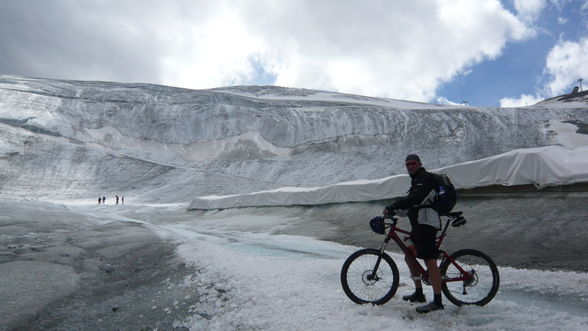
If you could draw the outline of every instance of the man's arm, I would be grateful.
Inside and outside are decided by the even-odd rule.
[[[434,184],[432,178],[428,178],[431,176],[420,176],[415,179],[415,184],[413,188],[409,193],[409,195],[396,201],[391,205],[385,208],[391,211],[392,210],[402,209],[403,210],[408,209],[413,206],[420,204],[425,199],[432,189],[434,189]]]

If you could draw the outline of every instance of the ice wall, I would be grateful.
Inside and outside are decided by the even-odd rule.
[[[181,194],[225,194],[288,186],[327,185],[349,180],[379,178],[404,172],[402,160],[407,153],[419,152],[427,168],[436,168],[499,154],[518,148],[527,148],[563,144],[554,125],[563,123],[578,127],[588,123],[587,103],[553,103],[521,108],[499,108],[453,107],[301,89],[247,86],[206,90],[191,90],[145,84],[128,84],[35,79],[0,75],[0,169],[4,169],[4,179],[0,185],[17,195],[19,185],[39,178],[47,186],[63,191],[64,185],[77,195],[86,190],[103,190],[130,178],[136,178],[137,184],[130,188],[140,190],[194,180],[193,188]],[[213,179],[214,185],[200,185],[206,178]]]

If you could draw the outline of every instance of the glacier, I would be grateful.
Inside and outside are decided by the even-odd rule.
[[[554,98],[529,107],[505,108],[450,106],[274,86],[241,86],[193,90],[147,84],[57,80],[0,75],[0,298],[0,329],[165,329],[222,330],[245,329],[380,329],[392,326],[417,330],[448,329],[536,329],[540,327],[585,329],[588,324],[585,312],[588,307],[586,245],[586,149],[588,145],[588,106],[584,94],[571,98]],[[477,248],[491,255],[499,265],[502,281],[499,295],[486,307],[458,307],[447,304],[445,312],[421,316],[398,297],[413,290],[399,251],[389,248],[402,273],[398,295],[382,307],[357,306],[346,298],[339,284],[339,269],[347,256],[361,247],[378,247],[382,238],[371,233],[367,221],[409,186],[403,163],[406,153],[419,153],[427,168],[448,172],[461,189],[457,209],[462,210],[469,223],[458,229],[451,228],[444,249]],[[125,205],[114,205],[113,195],[125,195]],[[107,204],[96,204],[97,196],[107,196]],[[299,197],[310,199],[302,206]],[[253,203],[242,203],[253,196]]]
[[[522,108],[491,108],[435,105],[423,103],[349,95],[329,92],[268,86],[247,86],[201,90],[191,90],[154,85],[38,79],[3,75],[0,79],[0,158],[2,198],[48,198],[58,196],[64,199],[88,198],[117,191],[145,201],[158,202],[190,201],[196,196],[246,193],[288,186],[323,186],[360,179],[376,179],[404,173],[402,158],[409,153],[418,153],[428,168],[435,169],[505,153],[515,149],[549,146],[579,147],[586,144],[586,134],[573,132],[588,122],[585,101],[559,102],[550,101]]]

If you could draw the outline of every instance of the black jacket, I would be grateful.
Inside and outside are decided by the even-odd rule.
[[[418,222],[418,208],[414,208],[422,203],[425,199],[436,186],[436,182],[432,174],[426,171],[425,168],[420,168],[414,175],[410,175],[411,179],[411,186],[407,196],[395,201],[391,206],[385,207],[389,210],[396,210],[398,209],[405,210],[409,209],[408,216],[412,226],[415,226]]]

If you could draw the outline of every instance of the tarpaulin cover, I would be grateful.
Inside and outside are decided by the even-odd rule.
[[[520,149],[482,159],[432,170],[432,172],[447,174],[457,189],[501,185],[507,186],[533,184],[538,188],[584,182],[588,182],[588,146],[573,149],[557,146],[548,146],[539,148]],[[262,206],[314,205],[333,203],[371,201],[387,199],[405,195],[410,185],[409,175],[396,175],[374,180],[363,180],[344,182],[322,187],[285,187],[277,189],[244,194],[221,196],[205,196],[194,199],[188,209],[217,209],[241,207]]]

